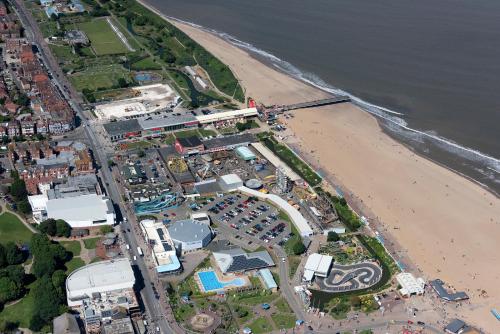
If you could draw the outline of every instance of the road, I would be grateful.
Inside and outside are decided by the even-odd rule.
[[[24,6],[22,0],[14,0],[13,4],[25,30],[26,37],[38,47],[40,56],[54,82],[73,109],[80,118],[89,142],[89,145],[100,168],[99,175],[104,183],[109,197],[118,206],[124,217],[127,217],[129,222],[132,222],[133,214],[125,207],[115,181],[110,171],[108,164],[108,159],[89,121],[91,116],[87,116],[80,104],[82,101],[78,94],[69,83],[62,72],[57,62],[52,55],[45,42],[38,26],[31,15]],[[151,321],[152,318],[151,327],[159,327],[161,332],[166,334],[175,333],[183,333],[184,331],[174,324],[172,327],[165,317],[165,311],[161,308],[160,303],[155,297],[152,286],[157,280],[156,276],[152,279],[145,261],[146,257],[144,257],[138,257],[135,262],[142,276],[144,283],[144,287],[140,292],[145,307]],[[135,251],[137,249],[138,243],[134,233],[127,233],[122,233],[124,241]],[[127,226],[122,226],[122,230],[126,230]],[[163,299],[163,294],[160,294]]]

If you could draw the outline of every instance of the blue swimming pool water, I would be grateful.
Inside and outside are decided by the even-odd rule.
[[[151,81],[152,77],[152,75],[148,73],[140,73],[135,75],[135,79],[138,81]]]
[[[245,285],[245,281],[241,278],[236,278],[230,281],[226,282],[220,282],[217,276],[214,271],[205,271],[203,272],[198,272],[198,275],[203,286],[206,292],[217,290],[221,290],[227,286],[234,286],[239,287]]]

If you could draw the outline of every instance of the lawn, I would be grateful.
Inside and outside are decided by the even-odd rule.
[[[264,317],[260,317],[255,320],[248,326],[252,331],[252,333],[256,334],[265,333],[272,331],[273,329],[267,318]]]
[[[69,76],[70,81],[77,90],[81,91],[86,88],[92,91],[99,89],[103,90],[117,87],[119,78],[123,78],[128,82],[132,82],[131,73],[118,64],[112,64],[106,65],[91,66],[80,72],[77,72]]]
[[[285,314],[279,313],[271,316],[271,317],[276,325],[279,329],[286,328],[293,328],[295,325],[296,317],[292,314]]]
[[[152,57],[148,57],[131,64],[131,69],[134,70],[138,71],[151,70],[161,70],[162,68],[160,64],[154,61]]]
[[[305,162],[299,157],[290,149],[286,145],[279,143],[272,137],[264,137],[262,140],[263,144],[266,146],[272,151],[301,177],[313,187],[319,184],[322,180],[322,178]]]
[[[0,243],[4,244],[8,242],[28,243],[31,239],[32,233],[14,214],[7,212],[0,215]]]
[[[146,141],[142,140],[144,141],[138,141],[134,142],[126,143],[127,149],[139,149],[148,148],[152,146],[152,145],[150,142]]]
[[[285,299],[282,297],[276,301],[274,305],[280,312],[288,313],[292,313],[292,311],[289,306]]]
[[[79,28],[84,31],[91,42],[91,45],[97,55],[119,54],[128,52],[127,48],[113,30],[110,24],[104,19],[96,19],[89,22],[82,23],[78,24]]]
[[[31,294],[29,292],[22,300],[17,303],[10,306],[6,306],[0,313],[0,322],[8,321],[14,323],[19,324],[19,327],[25,328],[29,328],[29,322],[31,318],[34,311],[34,300]]]
[[[84,239],[84,245],[86,249],[95,249],[98,241],[98,240],[102,239],[99,237],[94,237],[96,238],[92,238]]]
[[[233,303],[237,303],[242,304],[253,306],[258,305],[265,303],[270,303],[275,300],[278,296],[277,294],[255,295],[249,295],[242,294],[235,296]]]
[[[61,45],[49,44],[52,53],[58,58],[62,61],[70,61],[74,60],[78,58],[78,55],[76,55],[72,52],[72,48],[69,46],[65,45]]]
[[[66,274],[70,275],[68,274],[72,273],[75,270],[85,265],[84,261],[80,258],[78,257],[74,257],[69,261],[65,263],[66,269],[67,267]]]
[[[197,129],[193,129],[191,130],[187,130],[175,132],[175,137],[180,138],[185,138],[195,136],[195,137],[199,137],[199,134]]]
[[[72,253],[74,257],[79,256],[81,251],[81,245],[79,241],[61,241],[60,244],[68,251]]]
[[[207,129],[200,128],[198,131],[202,137],[213,137],[217,136],[217,133],[215,131]]]

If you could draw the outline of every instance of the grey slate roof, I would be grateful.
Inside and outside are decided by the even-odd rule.
[[[203,141],[204,146],[208,149],[215,149],[215,148],[231,146],[246,145],[256,141],[255,135],[248,133],[243,134],[214,138]]]
[[[208,237],[211,233],[210,229],[207,225],[190,219],[186,219],[175,222],[168,227],[168,229],[170,236],[174,241],[189,242],[201,241]]]
[[[141,130],[141,127],[137,119],[133,119],[129,120],[125,120],[121,121],[111,122],[104,124],[104,127],[107,133],[111,136],[122,135],[131,132],[136,132]]]

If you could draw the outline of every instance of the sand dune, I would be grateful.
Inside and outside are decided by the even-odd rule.
[[[426,279],[441,278],[459,290],[466,290],[472,297],[471,305],[463,307],[460,312],[465,319],[492,333],[499,333],[500,325],[490,313],[492,307],[500,308],[500,202],[498,198],[472,182],[442,167],[415,154],[383,133],[374,118],[351,104],[343,104],[299,111],[287,122],[294,133],[294,147],[300,148],[315,166],[327,172],[331,178],[348,188],[360,205],[366,208],[368,217],[380,220],[412,260],[422,271]],[[326,96],[324,92],[318,90],[264,65],[250,56],[245,52],[210,34],[179,23],[175,24],[230,66],[245,88],[246,95],[266,104],[294,103]],[[481,290],[486,290],[487,296],[479,296]]]

